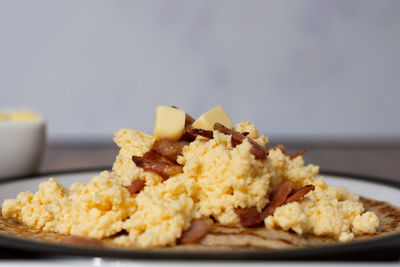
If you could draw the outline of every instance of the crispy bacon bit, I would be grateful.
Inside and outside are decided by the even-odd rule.
[[[212,139],[213,137],[213,131],[207,130],[196,128],[192,128],[191,131],[194,135],[200,135],[207,138]]]
[[[293,159],[297,157],[306,153],[307,151],[308,150],[304,149],[303,150],[293,153],[289,155],[288,155],[290,159]]]
[[[168,158],[173,162],[176,162],[177,157],[181,154],[183,147],[189,144],[189,142],[185,141],[174,141],[169,139],[163,138],[162,139],[156,140],[154,144],[153,145],[152,150],[154,150],[160,154]]]
[[[293,189],[288,198],[286,199],[285,204],[287,204],[296,201],[300,199],[309,192],[314,190],[315,188],[315,186],[310,184],[300,188]]]
[[[268,149],[268,151],[272,150],[277,149],[281,150],[284,155],[285,153],[285,146],[283,144],[279,144],[277,145],[268,147],[267,151]]]
[[[253,208],[241,208],[235,209],[236,214],[239,216],[240,220],[242,226],[247,227],[251,227],[259,225],[262,223],[262,218],[261,220],[260,214],[255,207]]]
[[[60,243],[64,244],[73,245],[77,245],[90,246],[99,247],[103,246],[103,244],[100,240],[95,238],[86,237],[71,235],[63,238],[60,242]]]
[[[276,208],[279,207],[284,204],[287,198],[291,192],[293,188],[293,184],[291,181],[285,180],[278,185],[278,186],[271,194],[270,199],[270,203],[265,207],[264,208],[260,215],[262,220],[264,219],[268,216],[273,215]]]
[[[186,127],[185,128],[184,133],[180,139],[180,141],[192,142],[196,139],[197,135],[195,135],[192,131],[193,128],[190,126]]]
[[[143,156],[144,159],[157,161],[160,162],[168,164],[175,164],[175,162],[166,157],[162,155],[156,151],[152,149],[150,151],[146,152]]]
[[[227,135],[231,135],[232,136],[231,139],[232,145],[235,146],[242,143],[243,141],[246,137],[241,133],[233,130],[226,127],[220,123],[215,123],[214,126],[214,130],[218,130],[218,131]]]
[[[254,144],[250,141],[254,141],[253,140],[249,138],[250,143],[253,145],[251,149],[250,148],[250,152],[254,155],[256,159],[264,160],[266,159],[268,154],[266,150],[261,146],[258,144],[254,142]]]
[[[163,162],[138,156],[132,156],[132,159],[136,166],[143,168],[143,169],[155,172],[161,176],[165,179],[167,179],[170,177],[183,172],[183,170],[182,166],[176,164],[172,164]]]
[[[145,184],[145,180],[139,179],[137,180],[136,180],[127,188],[130,193],[133,194],[139,193],[144,188]]]
[[[197,128],[187,127],[181,139],[182,140],[189,142],[191,142],[195,140],[198,135],[211,139],[213,138],[213,132],[211,131]]]
[[[292,202],[297,201],[302,198],[306,194],[311,191],[315,189],[314,185],[307,185],[301,188],[294,189],[292,181],[284,180],[277,187],[270,195],[270,203],[259,213],[256,208],[245,208],[235,209],[236,214],[239,216],[240,220],[242,226],[247,227],[251,227],[260,225],[266,217],[274,214],[276,208],[281,206]]]
[[[249,134],[249,132],[242,132],[242,136],[243,135],[247,137]]]
[[[202,239],[211,229],[213,222],[211,219],[207,218],[199,218],[201,219],[196,219],[192,220],[190,228],[189,228],[183,232],[181,238],[179,239],[179,243],[182,244],[187,244],[196,243]]]
[[[294,189],[292,181],[284,180],[277,187],[270,195],[270,203],[259,213],[256,208],[245,208],[235,209],[236,214],[239,216],[240,220],[242,226],[247,227],[257,226],[261,224],[265,218],[269,216],[274,214],[276,208],[281,206],[292,202],[297,201],[302,198],[306,194],[311,191],[315,189],[314,185],[307,185],[301,188]]]
[[[222,133],[233,136],[231,138],[232,146],[236,147],[235,146],[242,143],[245,138],[247,138],[246,136],[241,133],[227,128],[221,124],[219,123],[215,123],[214,125],[214,129],[219,131]],[[266,159],[268,153],[266,149],[250,138],[248,138],[249,142],[251,143],[252,147],[249,151],[254,155],[256,159],[260,159],[262,160]]]

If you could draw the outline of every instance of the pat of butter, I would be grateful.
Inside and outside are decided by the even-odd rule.
[[[154,127],[154,137],[159,138],[167,138],[173,140],[177,140],[183,135],[185,127],[185,111],[178,109],[166,106],[157,106]]]
[[[231,129],[233,125],[231,120],[225,111],[221,106],[218,106],[204,113],[192,124],[193,128],[199,128],[207,130],[213,130],[214,124],[218,122],[219,123],[230,129]]]

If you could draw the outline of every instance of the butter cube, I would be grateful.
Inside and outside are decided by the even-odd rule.
[[[207,130],[213,130],[213,128],[214,124],[218,122],[230,129],[231,129],[233,125],[231,120],[225,111],[221,106],[218,106],[204,113],[192,124],[193,128],[199,128]]]
[[[180,109],[174,108],[167,106],[157,106],[155,119],[154,126],[154,136],[157,138],[167,138],[173,140],[177,140],[183,135],[185,127],[185,111]]]

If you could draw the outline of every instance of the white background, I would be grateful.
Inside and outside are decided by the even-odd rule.
[[[21,106],[30,107],[42,113],[47,118],[50,139],[98,139],[111,140],[112,132],[124,126],[152,133],[153,118],[156,105],[164,104],[179,106],[196,116],[220,103],[236,122],[246,118],[253,122],[269,137],[284,136],[299,138],[400,138],[400,1],[373,0],[307,1],[198,1],[176,0],[148,1],[4,1],[0,0],[0,108]]]

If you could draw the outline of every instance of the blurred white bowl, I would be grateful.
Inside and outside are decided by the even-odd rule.
[[[41,162],[45,146],[46,128],[44,120],[42,119],[36,121],[23,122],[7,121],[0,121],[0,178],[29,175],[35,173],[38,169]]]

